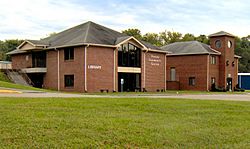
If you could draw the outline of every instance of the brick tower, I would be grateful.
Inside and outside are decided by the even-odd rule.
[[[228,91],[232,91],[236,85],[237,83],[238,63],[238,59],[235,58],[234,49],[235,51],[235,39],[234,35],[231,34],[223,31],[209,35],[210,40],[210,44],[211,48],[212,48],[220,52],[221,52],[221,54],[219,58],[219,75],[218,86],[223,88],[227,90]]]

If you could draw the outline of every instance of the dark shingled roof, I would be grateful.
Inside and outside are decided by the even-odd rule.
[[[46,38],[39,40],[25,40],[29,42],[30,42],[36,46],[46,46],[47,49],[58,47],[64,47],[77,45],[86,44],[97,44],[111,46],[115,46],[120,43],[132,37],[133,36],[128,36],[122,33],[113,30],[103,26],[90,21],[85,23],[84,23],[66,30]],[[151,49],[158,50],[162,50],[158,47],[154,46],[149,43],[141,41],[138,41],[146,47]],[[10,54],[14,54],[23,53],[26,51],[22,51],[14,50],[14,51],[7,53]]]
[[[96,44],[109,45],[114,46],[119,43],[126,40],[131,37],[124,34],[108,28],[90,21],[87,22],[79,25],[66,30],[51,36],[51,37],[46,38],[41,40],[27,40],[30,42],[36,45],[45,45],[49,46],[46,48],[60,47],[73,45],[80,44]],[[148,43],[139,41],[144,45],[144,46],[148,48],[161,50],[161,49]]]
[[[226,36],[235,37],[235,36],[231,34],[224,31],[220,31],[220,32],[215,33],[208,36],[209,37],[223,36]]]
[[[166,51],[171,52],[169,53],[175,55],[190,54],[219,54],[221,53],[213,49],[208,45],[203,43],[201,43],[197,41],[189,41],[187,42],[178,42],[174,43],[161,47],[161,49]]]
[[[12,51],[11,51],[5,54],[10,55],[17,54],[26,53],[27,51],[16,49]]]
[[[34,44],[35,45],[47,45],[48,47],[49,43],[47,41],[39,40],[26,40]]]
[[[114,45],[116,41],[117,38],[121,37],[126,35],[100,25],[90,21],[85,23],[84,23],[66,30],[47,38],[41,40],[42,42],[49,43],[50,47],[54,47],[68,45],[72,45],[84,43],[101,44],[110,45]]]

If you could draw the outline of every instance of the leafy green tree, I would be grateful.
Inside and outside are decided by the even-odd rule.
[[[250,72],[250,42],[248,38],[248,37],[239,38],[237,36],[235,40],[236,42],[235,54],[239,55],[242,57],[239,60],[239,72]]]
[[[162,46],[162,43],[161,43],[159,35],[155,33],[145,33],[147,34],[143,35],[143,41],[145,41],[150,43],[156,46]]]
[[[10,56],[8,55],[5,54],[7,53],[15,49],[16,49],[16,47],[20,45],[23,41],[24,40],[13,39],[12,40],[8,40],[2,41],[0,43],[0,60],[10,60]]]
[[[162,43],[162,45],[166,45],[172,43],[181,41],[182,37],[182,34],[178,32],[163,31],[165,32],[160,32],[159,34],[160,40]]]
[[[126,35],[135,37],[137,39],[142,40],[142,38],[141,31],[138,29],[128,29],[121,32],[125,34],[126,34]]]
[[[194,39],[197,41],[198,41],[202,43],[209,44],[209,40],[207,36],[205,35],[200,35]]]
[[[182,41],[193,41],[197,38],[192,34],[188,33],[184,35],[182,39]]]

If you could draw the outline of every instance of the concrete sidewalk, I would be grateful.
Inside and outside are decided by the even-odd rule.
[[[161,98],[166,98],[183,99],[187,99],[208,100],[221,100],[240,101],[250,101],[250,93],[236,94],[168,94],[170,93],[162,94],[115,94],[109,93],[111,94],[99,94],[95,95],[85,94],[74,94],[70,93],[54,92],[52,92],[34,91],[30,90],[10,89],[9,90],[17,91],[18,93],[13,92],[11,93],[1,93],[0,91],[0,97],[10,97],[31,98],[154,98],[152,99]],[[8,90],[8,89],[0,87],[0,90]]]

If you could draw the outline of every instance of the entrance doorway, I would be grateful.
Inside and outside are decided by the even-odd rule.
[[[118,91],[121,92],[130,92],[141,91],[141,74],[137,73],[118,73]]]
[[[232,91],[232,78],[227,78],[227,91]]]
[[[35,74],[28,74],[28,76],[31,80],[32,82],[34,87],[41,88],[43,87],[44,74],[39,74],[33,73]]]

